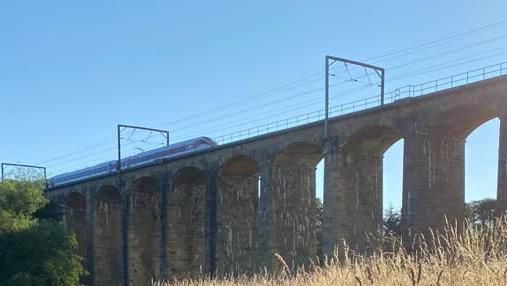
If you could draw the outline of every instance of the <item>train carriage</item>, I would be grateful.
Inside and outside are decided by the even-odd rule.
[[[200,137],[188,140],[144,152],[121,159],[122,170],[146,165],[158,161],[210,148],[218,145],[213,140],[207,137]],[[51,188],[74,182],[115,173],[117,172],[117,160],[113,160],[90,167],[58,175],[47,180],[47,187]]]

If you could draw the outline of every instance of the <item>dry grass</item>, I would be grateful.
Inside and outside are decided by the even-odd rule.
[[[368,257],[348,255],[339,262],[335,259],[330,259],[321,266],[314,266],[311,271],[292,273],[285,268],[283,272],[276,274],[257,275],[249,277],[223,278],[211,280],[204,279],[181,281],[172,285],[202,285],[213,286],[240,285],[461,285],[507,285],[507,218],[502,218],[489,225],[481,226],[466,224],[462,232],[458,232],[455,227],[448,227],[440,234],[431,234],[433,239],[418,238],[417,243],[417,251],[413,250],[409,253],[402,247],[398,247],[395,252],[387,252],[379,251],[374,255]],[[165,286],[170,284],[161,282],[153,284],[159,286]],[[279,258],[283,267],[283,259]]]

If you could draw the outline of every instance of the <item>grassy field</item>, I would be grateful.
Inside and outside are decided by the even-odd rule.
[[[448,227],[441,234],[433,234],[434,239],[419,239],[417,251],[408,251],[403,247],[397,247],[393,252],[379,251],[374,255],[369,257],[348,255],[339,262],[335,259],[331,259],[322,266],[313,266],[310,271],[300,271],[293,273],[284,266],[283,258],[278,259],[283,270],[276,274],[245,277],[214,279],[202,279],[182,281],[172,285],[202,285],[213,286],[242,285],[412,285],[507,285],[507,219],[503,218],[486,225],[476,225],[466,224],[462,232],[458,232],[455,227]],[[170,283],[158,282],[153,285],[160,286],[166,286]]]

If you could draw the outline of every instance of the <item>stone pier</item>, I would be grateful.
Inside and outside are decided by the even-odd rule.
[[[235,274],[250,273],[258,269],[257,260],[258,238],[258,220],[259,190],[259,171],[257,162],[253,159],[245,156],[241,156],[230,159],[224,164],[218,178],[217,215],[217,227],[218,227],[216,251],[216,264],[218,273],[231,273]]]
[[[122,244],[117,242],[121,241],[121,226],[122,222],[121,211],[121,198],[119,192],[113,187],[109,186],[101,189],[94,197],[93,201],[94,205],[93,210],[93,255],[94,259],[93,268],[93,273],[101,273],[101,275],[94,275],[94,285],[111,285],[118,284],[118,281],[122,281]]]
[[[260,245],[269,261],[266,261],[268,268],[280,266],[280,262],[274,257],[275,252],[284,259],[288,266],[294,269],[309,263],[308,258],[316,258],[316,235],[315,231],[316,223],[315,178],[315,168],[322,155],[321,147],[304,144],[294,144],[286,148],[268,165],[263,165],[270,170],[263,172],[267,177],[262,177],[263,189],[261,196],[261,204],[264,203],[262,217],[264,227],[265,245]],[[267,197],[262,199],[262,195]]]
[[[76,239],[78,242],[78,249],[77,254],[84,258],[84,262],[86,262],[87,246],[87,234],[86,229],[87,225],[86,220],[86,200],[85,196],[79,193],[73,192],[67,197],[65,201],[64,214],[64,219],[66,227],[68,232],[74,234]]]
[[[449,223],[462,222],[464,215],[464,138],[451,138],[437,135],[413,134],[405,138],[404,165],[403,187],[407,200],[406,216],[407,225],[412,233],[426,232],[428,227],[437,228],[444,226],[447,218]]]
[[[205,209],[206,177],[201,171],[195,168],[188,168],[178,172],[173,179],[172,190],[168,195],[167,204],[167,234],[168,238],[166,243],[169,274],[170,280],[174,280],[195,277],[205,271]]]
[[[146,281],[159,278],[160,261],[159,242],[160,236],[158,204],[158,187],[154,180],[147,178],[140,178],[134,185],[130,192],[128,230],[128,263],[129,285],[136,286],[146,285]]]
[[[498,189],[497,194],[498,208],[501,213],[507,211],[507,112],[504,112],[500,118],[500,129],[499,144],[499,148],[498,179]]]
[[[368,237],[378,236],[381,232],[383,211],[382,204],[382,174],[383,152],[387,149],[385,145],[396,140],[396,135],[379,127],[371,130],[361,130],[347,142],[343,144],[337,144],[336,139],[330,141],[326,147],[325,156],[324,201],[324,227],[323,252],[330,256],[339,244],[345,241],[351,250],[366,251],[370,246]],[[364,144],[363,138],[367,138],[374,144]]]

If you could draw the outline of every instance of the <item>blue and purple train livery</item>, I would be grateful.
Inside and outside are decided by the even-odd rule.
[[[207,137],[200,137],[188,140],[144,152],[121,159],[122,170],[142,166],[159,161],[210,148],[218,145],[213,140]],[[117,172],[117,160],[113,160],[107,162],[101,163],[94,166],[58,175],[47,180],[47,187],[50,188],[74,182],[105,175],[113,174]]]

